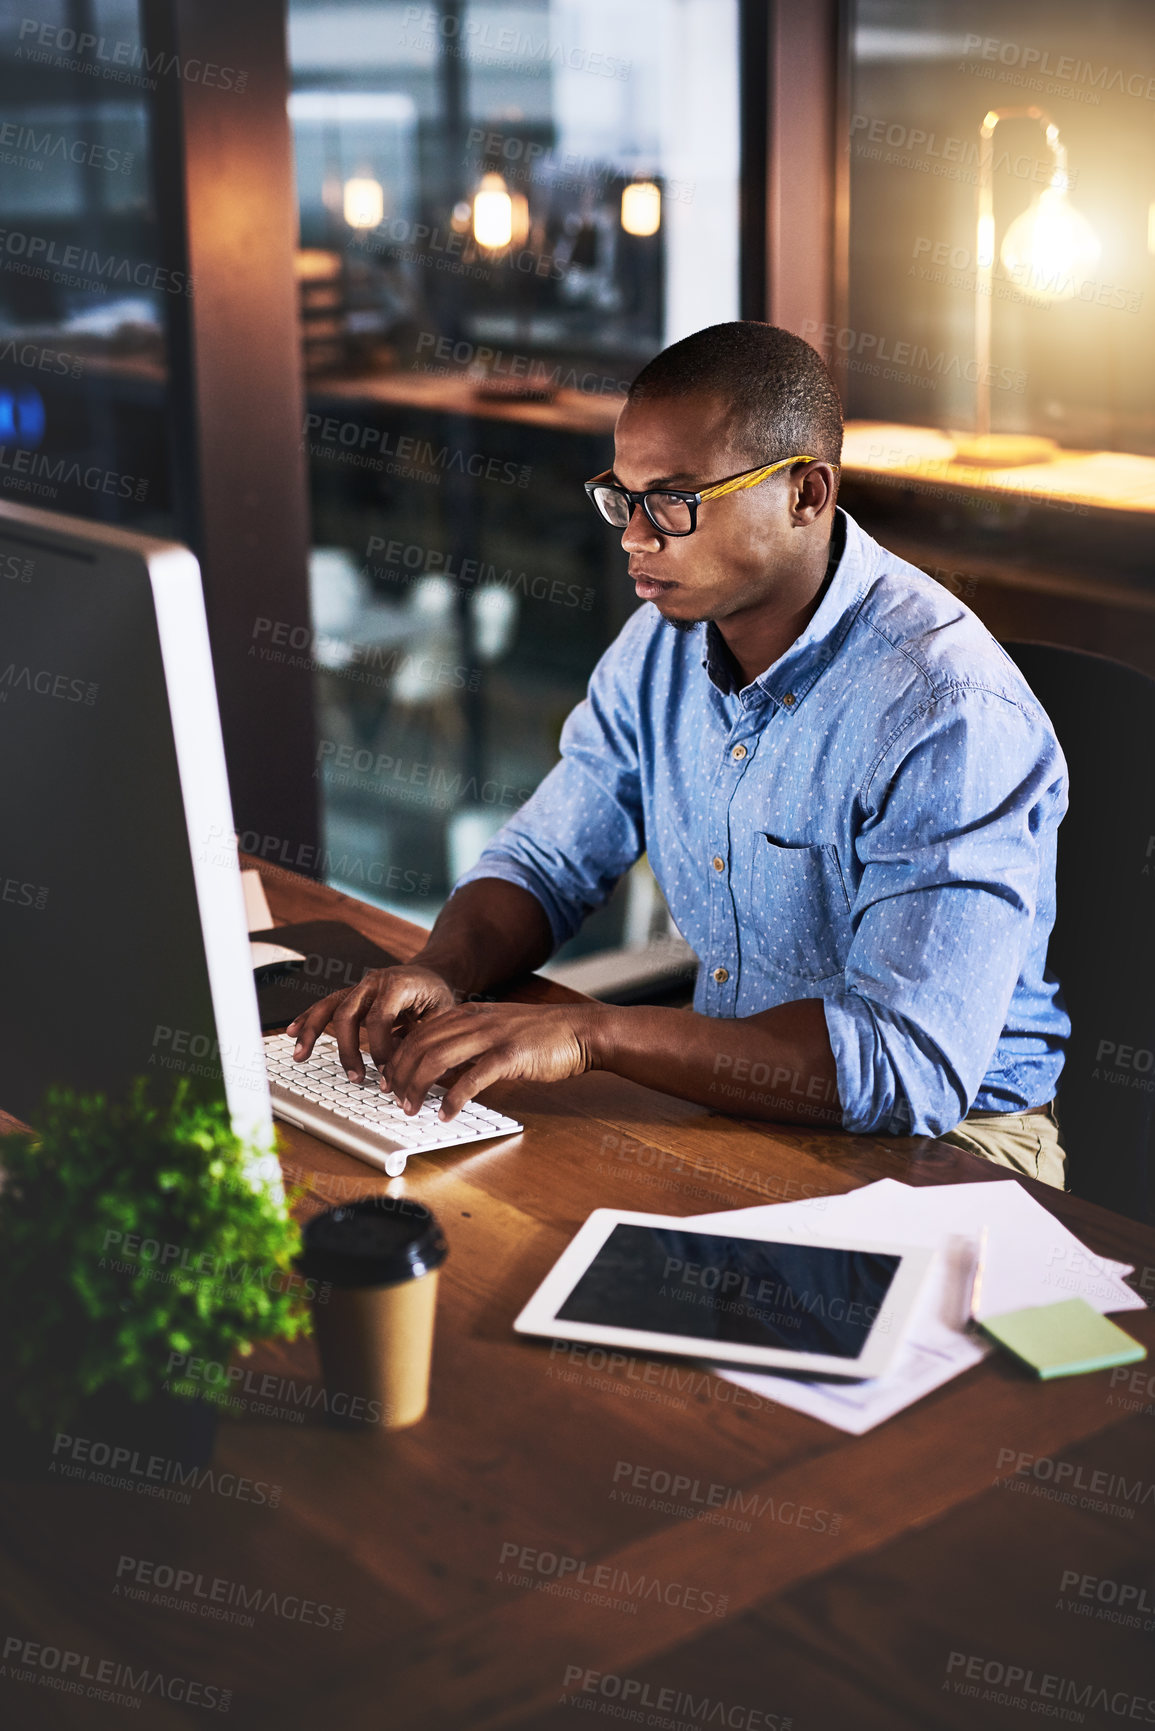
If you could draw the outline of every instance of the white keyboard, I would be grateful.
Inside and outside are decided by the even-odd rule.
[[[393,1094],[381,1090],[378,1071],[368,1054],[362,1053],[366,1073],[364,1083],[350,1083],[340,1062],[335,1037],[324,1034],[318,1038],[308,1062],[298,1064],[292,1059],[296,1038],[277,1033],[264,1039],[267,1072],[274,1115],[397,1177],[403,1173],[409,1156],[522,1131],[523,1125],[475,1102],[468,1103],[451,1123],[441,1123],[437,1117],[445,1089],[431,1088],[417,1115],[407,1116]]]

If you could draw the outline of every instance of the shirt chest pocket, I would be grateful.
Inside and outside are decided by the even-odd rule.
[[[812,982],[843,972],[853,935],[848,896],[834,845],[785,843],[761,831],[754,836],[751,881],[751,914],[755,953],[744,958],[753,965]]]

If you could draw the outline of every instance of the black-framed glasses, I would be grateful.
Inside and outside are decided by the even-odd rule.
[[[604,520],[617,529],[625,530],[635,508],[640,503],[647,520],[662,535],[681,536],[692,534],[697,525],[697,508],[702,502],[755,486],[771,475],[798,463],[814,461],[814,457],[800,454],[743,473],[697,491],[673,489],[653,489],[637,492],[628,490],[612,479],[612,470],[608,470],[584,483],[584,490]]]

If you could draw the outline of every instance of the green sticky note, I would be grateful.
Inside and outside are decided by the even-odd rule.
[[[978,1325],[984,1333],[1034,1370],[1041,1379],[1080,1374],[1135,1362],[1146,1358],[1147,1348],[1079,1297],[1058,1303],[1019,1310],[994,1317],[982,1318]]]

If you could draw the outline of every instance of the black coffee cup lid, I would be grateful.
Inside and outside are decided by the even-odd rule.
[[[303,1232],[303,1249],[296,1264],[303,1277],[345,1288],[393,1284],[423,1275],[441,1266],[449,1250],[437,1220],[426,1206],[408,1197],[378,1196],[332,1209],[308,1221]]]

